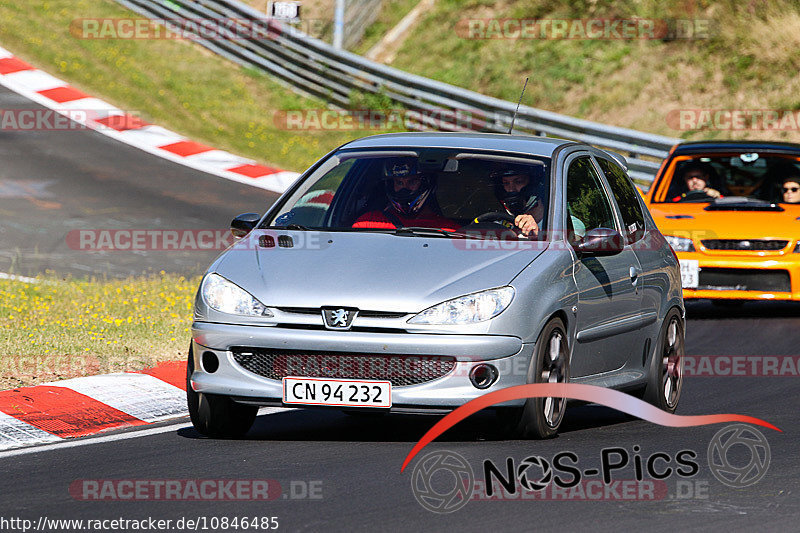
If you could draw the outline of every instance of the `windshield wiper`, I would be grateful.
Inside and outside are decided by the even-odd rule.
[[[415,226],[408,227],[404,226],[393,231],[395,235],[433,236],[441,236],[451,238],[481,238],[477,235],[473,235],[465,233],[451,231],[437,228],[423,227],[413,227]]]

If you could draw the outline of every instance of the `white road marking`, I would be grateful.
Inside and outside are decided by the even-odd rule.
[[[69,448],[120,441],[166,433],[191,428],[191,424],[181,422],[166,426],[130,431],[109,435],[84,438],[77,440],[62,440],[58,437],[51,436],[60,442],[3,451],[0,451],[0,459],[48,451],[56,451]],[[263,407],[258,411],[259,416],[280,413],[295,410],[291,408],[271,407]]]
[[[40,70],[24,70],[3,75],[4,79],[18,89],[36,92],[63,87],[66,85],[63,81]]]
[[[192,424],[180,423],[161,427],[132,431],[116,434],[97,437],[93,437],[77,440],[66,440],[56,443],[11,450],[0,452],[0,459],[16,456],[49,451],[53,451],[96,444],[126,440],[175,431],[184,428],[190,428]]]
[[[23,446],[62,441],[61,438],[15,418],[5,413],[0,412],[0,450]]]
[[[44,384],[68,388],[93,399],[146,422],[155,422],[187,415],[186,394],[182,389],[147,374],[129,373],[118,373],[69,379]]]
[[[186,159],[196,163],[202,163],[223,170],[248,164],[252,161],[220,150],[212,150],[188,156]]]

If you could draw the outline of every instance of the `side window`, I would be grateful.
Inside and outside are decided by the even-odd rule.
[[[623,233],[629,243],[633,243],[644,237],[645,220],[639,202],[638,193],[623,169],[615,163],[602,158],[596,158],[606,177],[613,195],[620,210],[623,223]]]
[[[285,226],[289,224],[297,224],[313,228],[323,226],[325,218],[344,179],[352,167],[356,160],[354,159],[343,162],[332,169],[316,181],[310,183],[305,189],[298,190],[295,197],[286,202],[286,206],[292,205],[291,209],[285,209],[272,220],[271,225],[278,226]]]
[[[567,222],[570,234],[569,239],[574,242],[579,241],[587,231],[601,227],[610,228],[616,227],[610,202],[604,191],[599,177],[589,157],[582,157],[575,160],[570,164],[567,175],[567,193],[566,197],[569,220]]]

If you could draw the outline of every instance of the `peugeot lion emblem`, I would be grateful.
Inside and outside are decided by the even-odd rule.
[[[357,309],[347,308],[323,308],[322,313],[325,326],[329,329],[340,330],[349,330],[357,313]]]

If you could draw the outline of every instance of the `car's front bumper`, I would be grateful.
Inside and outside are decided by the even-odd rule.
[[[226,395],[243,402],[265,405],[280,405],[283,396],[282,381],[267,378],[247,370],[235,361],[231,347],[243,347],[337,353],[386,354],[455,357],[456,363],[452,371],[439,378],[421,384],[392,387],[392,411],[428,409],[452,409],[488,392],[526,383],[528,366],[534,345],[522,343],[519,337],[492,335],[453,335],[311,330],[195,322],[192,327],[195,370],[191,378],[191,387],[198,392]],[[488,389],[477,389],[469,379],[470,369],[483,362],[495,365],[499,372],[498,380]],[[214,352],[219,362],[219,368],[213,373],[206,372],[201,362],[203,352]]]
[[[754,253],[709,254],[700,252],[678,252],[679,260],[698,260],[700,269],[700,285],[697,289],[683,288],[683,299],[775,300],[789,301],[796,300],[800,301],[800,254],[787,253],[758,255]],[[737,284],[747,286],[749,282],[756,287],[745,290],[730,288]],[[768,276],[775,281],[765,281],[758,279]],[[712,272],[722,280],[713,281]],[[779,280],[785,273],[785,282]],[[774,287],[757,286],[760,285],[777,285]]]

